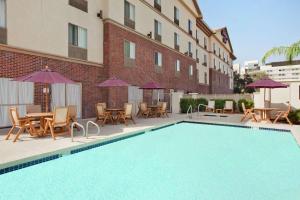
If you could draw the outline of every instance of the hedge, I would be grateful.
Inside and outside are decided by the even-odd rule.
[[[246,104],[245,105],[245,108],[248,109],[255,107],[254,106],[254,101],[253,100],[241,99],[238,101],[238,107],[240,112],[243,112],[242,103]]]
[[[300,110],[294,110],[296,111],[291,111],[288,117],[293,124],[299,124],[300,122]]]
[[[202,98],[197,99],[187,98],[182,98],[180,101],[180,105],[181,113],[187,113],[189,106],[192,105],[193,111],[197,111],[199,103],[200,104],[208,105],[208,101],[206,99]],[[200,111],[204,111],[206,109],[202,106],[200,106]]]

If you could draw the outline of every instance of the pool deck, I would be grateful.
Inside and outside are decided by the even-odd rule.
[[[101,127],[101,131],[100,135],[96,135],[96,127],[90,128],[90,136],[87,138],[82,136],[81,132],[75,132],[74,142],[72,142],[70,136],[58,136],[55,142],[51,137],[37,138],[30,137],[27,133],[21,135],[20,140],[15,143],[11,142],[14,135],[8,140],[4,140],[5,136],[9,129],[0,129],[0,169],[1,169],[32,160],[37,159],[57,153],[62,154],[68,154],[72,148],[73,149],[109,140],[144,131],[150,130],[154,128],[183,121],[202,122],[209,123],[245,126],[290,130],[294,137],[300,148],[300,126],[290,126],[286,124],[255,123],[250,121],[240,123],[241,114],[226,115],[229,116],[225,118],[221,117],[212,117],[202,116],[206,113],[201,113],[200,115],[194,114],[192,118],[188,118],[187,115],[181,114],[183,115],[177,114],[169,115],[169,118],[154,118],[146,119],[142,118],[136,119],[136,125],[130,124],[127,128],[124,124],[114,125],[108,125]],[[85,124],[87,120],[79,122]]]

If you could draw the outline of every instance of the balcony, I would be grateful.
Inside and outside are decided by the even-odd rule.
[[[192,36],[193,35],[193,31],[191,30],[189,30],[189,34]]]
[[[207,45],[204,45],[204,49],[208,50],[207,49]]]
[[[213,51],[216,56],[216,50]]]
[[[199,44],[199,39],[196,39],[196,43]]]
[[[196,62],[199,63],[200,63],[200,62],[199,58],[196,58]]]
[[[154,35],[155,40],[161,42],[162,38],[161,35],[160,35],[156,33],[155,32],[155,37]]]
[[[88,12],[88,1],[86,0],[69,0],[69,5],[70,5],[76,8],[85,12]]]
[[[127,17],[125,17],[124,20],[124,25],[130,28],[135,29],[135,21],[134,21]]]
[[[176,44],[175,43],[174,48],[178,51],[180,51],[180,46]]]
[[[207,67],[207,62],[205,62],[201,64],[204,66]]]
[[[0,27],[0,44],[7,44],[7,29],[5,28]]]
[[[179,19],[174,18],[174,23],[178,25],[179,27]]]
[[[68,51],[68,55],[70,58],[74,58],[82,60],[87,60],[87,56],[88,54],[87,49],[81,48],[80,47],[69,44]]]
[[[161,12],[161,5],[159,4],[155,1],[154,2],[154,8],[160,12]]]

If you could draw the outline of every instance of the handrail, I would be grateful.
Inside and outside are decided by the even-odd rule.
[[[99,125],[92,121],[88,121],[86,125],[86,135],[85,135],[87,139],[88,137],[89,124],[91,124],[97,127],[97,135],[100,135],[100,129]]]
[[[190,105],[187,111],[187,117],[192,118],[192,105]],[[189,110],[191,114],[189,117]]]
[[[202,106],[206,107],[208,105],[203,104],[199,104],[198,107],[197,114],[199,117],[200,110],[200,106]]]
[[[71,139],[73,143],[74,139],[74,132],[73,134],[74,130],[74,126],[78,126],[79,127],[83,130],[83,136],[87,135],[86,134],[85,129],[83,125],[77,122],[73,122],[71,125]]]

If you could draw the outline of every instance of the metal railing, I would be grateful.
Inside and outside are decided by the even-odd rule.
[[[187,111],[187,117],[191,119],[192,117],[193,108],[192,105],[190,105]],[[190,111],[190,116],[189,114]]]
[[[97,135],[100,135],[100,129],[99,125],[92,121],[88,121],[86,125],[86,138],[88,138],[88,136],[89,130],[88,132],[89,128],[90,123],[91,124],[95,126],[96,126],[97,130]]]
[[[201,106],[206,107],[208,105],[203,104],[199,104],[198,107],[197,112],[197,116],[199,116],[200,112],[200,108]]]

